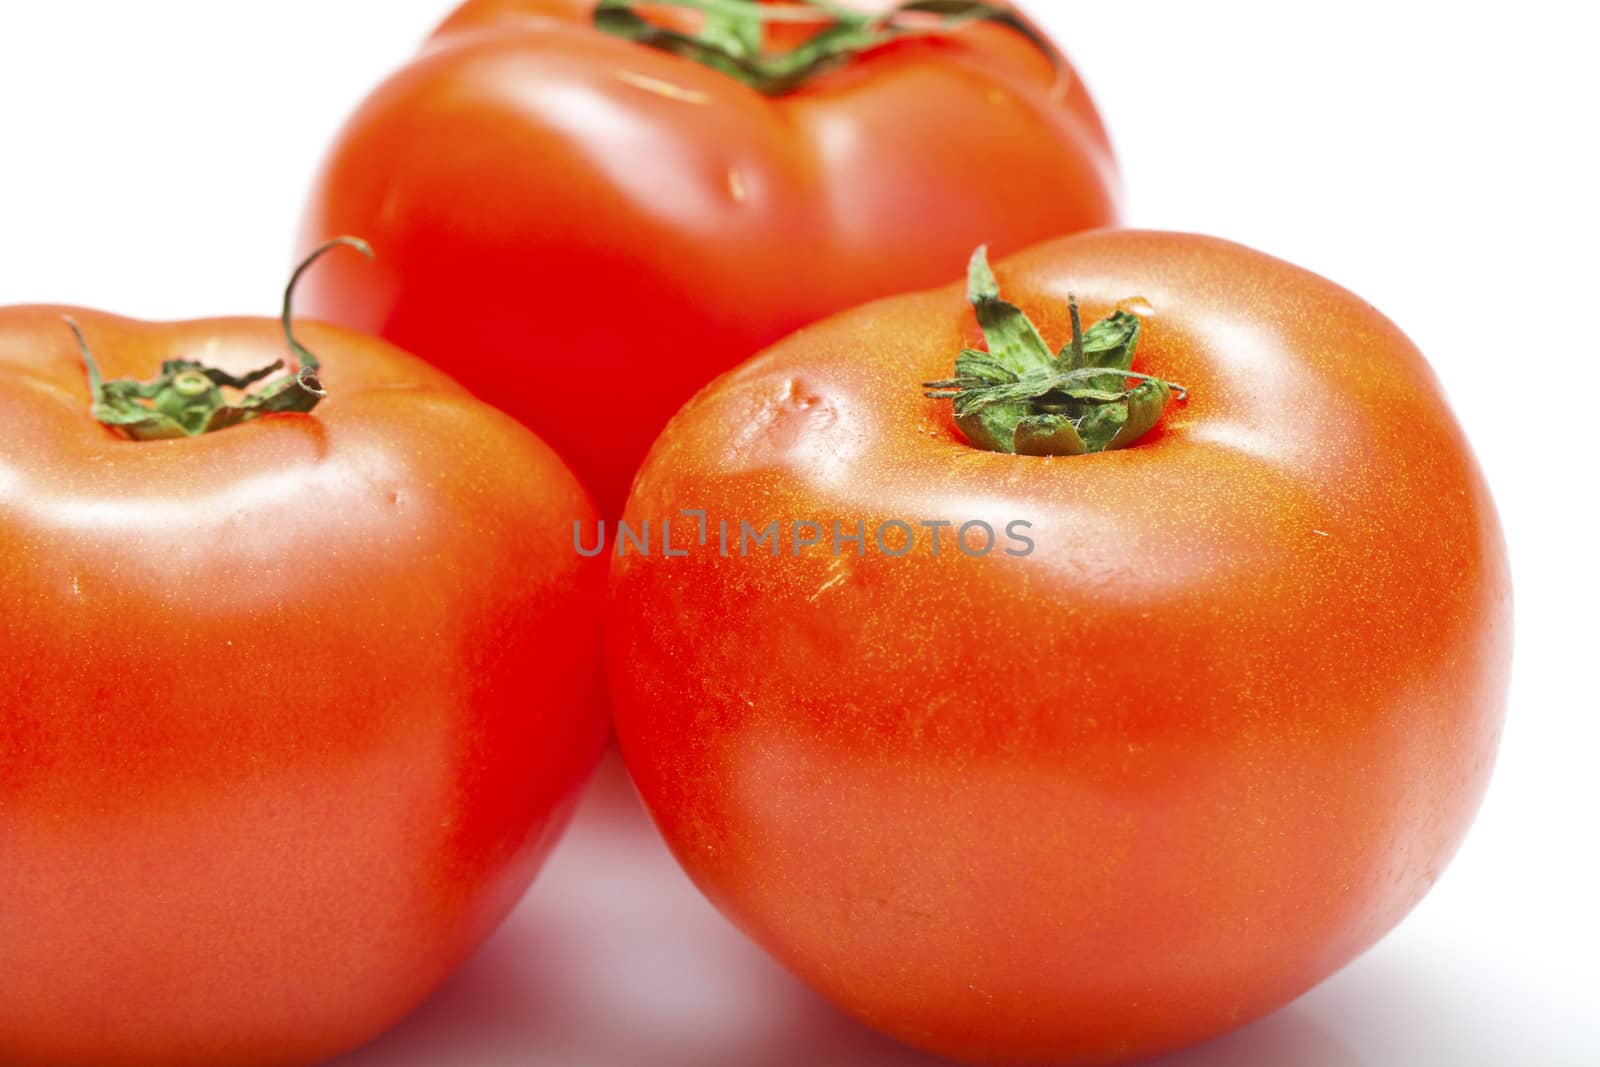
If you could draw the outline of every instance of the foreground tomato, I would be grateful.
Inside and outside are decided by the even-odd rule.
[[[688,4],[604,4],[614,33],[595,28],[595,0],[473,0],[453,16],[418,59],[375,92],[343,131],[313,192],[304,231],[309,242],[338,231],[368,235],[384,259],[380,271],[335,262],[310,282],[308,309],[321,317],[379,334],[445,368],[480,396],[523,420],[567,458],[608,516],[619,513],[636,468],[665,421],[706,381],[796,328],[864,300],[941,283],[955,261],[985,239],[1005,253],[1046,237],[1115,222],[1116,181],[1104,131],[1082,83],[1016,26],[905,13],[835,41],[832,53],[783,52],[817,27],[776,22],[767,33],[778,54],[738,58],[738,40],[762,35],[760,12],[817,17],[818,2],[762,7],[733,0],[717,47],[650,28],[680,22]],[[986,5],[955,3],[969,15]]]
[[[1358,298],[1311,274],[1232,244],[1199,237],[1110,231],[1043,246],[1005,264],[999,281],[1054,346],[1073,336],[1069,289],[1083,299],[1085,322],[1122,308],[1083,337],[1084,373],[1062,364],[1027,377],[996,369],[995,344],[1040,348],[974,271],[991,352],[957,355],[982,343],[972,311],[954,289],[886,301],[805,330],[710,386],[670,424],[640,475],[614,562],[608,643],[618,737],[637,785],[678,858],[717,905],[786,965],[861,1020],[930,1051],[973,1063],[1098,1064],[1132,1059],[1214,1036],[1288,1002],[1372,944],[1426,893],[1461,840],[1485,786],[1501,726],[1510,642],[1508,566],[1491,499],[1429,366],[1399,330]],[[1026,400],[1010,411],[973,405],[986,374]]]
[[[197,436],[129,441],[91,416],[85,364],[62,317],[65,308],[0,309],[0,1064],[237,1065],[312,1063],[372,1038],[416,1005],[508,912],[557,835],[605,737],[599,628],[600,573],[570,550],[569,523],[595,513],[555,455],[510,418],[383,342],[328,327],[305,326],[329,398],[313,414],[273,414]],[[236,374],[270,363],[285,353],[277,327],[243,318],[155,326],[88,311],[71,311],[109,378],[152,378],[165,360],[195,359]],[[174,427],[108,383],[100,416],[165,438]],[[202,370],[177,367],[161,404],[187,421],[211,389]],[[269,385],[270,407],[321,387],[304,372]]]

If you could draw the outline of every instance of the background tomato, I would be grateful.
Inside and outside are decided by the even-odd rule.
[[[773,98],[705,65],[599,32],[590,25],[594,0],[475,0],[453,15],[419,58],[376,91],[343,130],[316,184],[302,228],[308,246],[334,233],[361,233],[378,248],[382,269],[332,262],[308,284],[308,312],[382,335],[446,368],[473,391],[525,421],[567,458],[607,514],[617,513],[648,445],[674,411],[709,379],[806,322],[871,298],[935,284],[980,240],[1004,253],[1040,239],[1116,221],[1116,181],[1104,130],[1081,82],[1017,31],[978,23],[946,37],[902,39]]]
[[[803,331],[709,387],[670,424],[643,468],[627,509],[632,524],[704,508],[712,523],[810,520],[869,530],[867,551],[731,555],[695,545],[694,520],[677,518],[675,557],[629,555],[614,560],[608,636],[617,733],[635,782],[676,856],[713,901],[788,967],[858,1018],[911,1044],[968,1062],[1052,1064],[1117,1062],[1196,1042],[1282,1006],[1377,941],[1428,891],[1461,840],[1486,784],[1501,728],[1510,646],[1510,592],[1503,543],[1488,491],[1427,363],[1399,330],[1357,297],[1300,269],[1224,241],[1164,234],[1107,231],[1043,246],[1000,266],[1000,282],[1056,345],[1069,337],[1068,289],[1093,321],[1120,304],[1145,320],[1137,369],[1188,385],[1191,399],[1130,450],[1067,458],[1022,457],[974,450],[917,383],[947,377],[957,353],[980,337],[958,288],[881,302]],[[870,531],[887,521],[1031,521],[1032,556],[969,558],[923,529],[903,559],[873,549]]]
[[[84,366],[58,307],[0,310],[0,692],[0,1039],[0,1061],[8,1065],[310,1064],[369,1039],[411,1009],[489,933],[520,895],[559,832],[605,738],[598,618],[600,572],[570,551],[570,521],[595,514],[582,489],[550,450],[514,421],[474,400],[439,372],[375,339],[308,325],[330,397],[312,415],[279,415],[191,439],[131,442],[91,419]],[[164,359],[193,358],[239,373],[284,355],[275,323],[240,318],[159,326],[74,310],[108,377],[152,378]]]

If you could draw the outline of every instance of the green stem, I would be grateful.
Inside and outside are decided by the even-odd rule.
[[[1071,357],[1073,366],[1083,366],[1085,357],[1084,336],[1080,310],[1075,293],[1069,292],[1068,297],[1072,333],[1071,346]]]
[[[316,376],[320,368],[320,362],[314,354],[297,340],[293,330],[293,296],[302,278],[312,265],[334,248],[342,246],[353,248],[369,260],[375,259],[374,252],[368,243],[358,238],[347,236],[341,236],[332,239],[317,247],[297,266],[285,288],[282,301],[281,320],[283,330],[289,349],[299,363],[298,374],[306,385],[314,385],[320,390]]]
[[[1121,310],[1084,330],[1075,294],[1067,297],[1073,338],[1054,356],[1023,310],[1002,300],[984,248],[978,249],[969,268],[969,297],[988,344],[988,352],[969,349],[957,356],[955,377],[923,384],[925,397],[952,402],[957,425],[973,446],[991,451],[1040,456],[1080,455],[1127,448],[1158,424],[1171,399],[1186,400],[1189,392],[1184,386],[1131,370],[1142,330],[1139,318]]]
[[[599,0],[593,18],[597,30],[692,60],[722,72],[767,95],[779,95],[796,90],[822,73],[845,65],[863,53],[907,37],[947,35],[977,22],[992,21],[1021,33],[1060,67],[1063,60],[1052,44],[1005,3],[982,0],[906,0],[890,10],[873,15],[830,0],[795,0],[782,4],[764,4],[751,0]],[[787,51],[776,52],[765,49],[765,26],[778,23],[822,23],[824,28]],[[637,10],[644,4],[693,10],[704,17],[698,32],[689,33],[656,24]]]
[[[77,340],[87,371],[91,395],[91,412],[96,420],[139,442],[195,436],[231,427],[271,413],[310,413],[327,394],[319,379],[320,361],[296,338],[293,328],[293,295],[306,270],[331,249],[344,245],[372,258],[370,246],[356,238],[339,237],[317,248],[296,268],[284,292],[281,321],[287,345],[298,364],[294,373],[270,382],[257,392],[246,392],[284,367],[283,359],[241,376],[191,360],[165,360],[159,376],[151,381],[119,380],[105,381],[82,328],[69,316],[63,317]],[[236,403],[228,401],[224,388],[244,394]]]
[[[824,3],[818,0],[807,3],[797,0],[793,3],[775,4],[753,4],[748,0],[644,0],[657,5],[690,9],[714,16],[765,23],[812,23],[823,17],[838,21],[866,19],[860,13],[845,7]]]
[[[104,388],[103,376],[97,362],[93,356],[84,333],[76,319],[70,315],[63,315],[62,319],[74,335],[87,370],[92,399],[102,396]]]

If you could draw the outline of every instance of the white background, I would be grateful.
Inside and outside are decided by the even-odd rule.
[[[1098,95],[1119,146],[1135,225],[1208,231],[1252,244],[1323,273],[1364,295],[1409,330],[1438,368],[1496,489],[1514,554],[1519,638],[1509,726],[1497,779],[1472,839],[1430,899],[1377,950],[1292,1007],[1235,1036],[1172,1060],[1165,1067],[1426,1067],[1600,1064],[1596,859],[1600,698],[1595,697],[1596,625],[1594,378],[1600,293],[1594,20],[1588,4],[1284,3],[1280,2],[1034,2]],[[445,13],[448,0],[280,0],[264,5],[195,0],[0,0],[0,303],[71,302],[149,318],[274,311],[302,198],[319,155],[345,114]],[[613,767],[552,867],[509,926],[415,1018],[346,1065],[394,1067],[447,1063],[601,1065],[926,1064],[840,1019],[747,947],[701,902],[630,812],[627,790]]]

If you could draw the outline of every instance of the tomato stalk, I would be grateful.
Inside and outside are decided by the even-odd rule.
[[[1143,327],[1137,316],[1120,310],[1084,330],[1075,295],[1068,295],[1073,335],[1068,345],[1054,355],[1023,310],[1003,300],[987,257],[986,246],[974,253],[969,269],[968,296],[985,336],[989,351],[967,349],[958,356],[954,378],[923,384],[927,398],[952,401],[957,425],[973,446],[991,451],[1036,456],[1073,456],[1127,448],[1158,424],[1171,399],[1187,400],[1186,387],[1131,370]]]
[[[266,414],[286,412],[310,413],[327,394],[319,379],[320,361],[296,338],[292,326],[294,293],[302,277],[312,264],[335,247],[348,246],[372,259],[372,250],[365,242],[353,237],[338,237],[315,249],[294,271],[284,291],[281,319],[287,346],[297,362],[296,370],[253,393],[247,391],[284,367],[283,359],[239,377],[192,360],[164,360],[160,375],[147,383],[130,380],[105,381],[80,325],[69,316],[64,319],[76,337],[88,374],[92,402],[91,413],[96,420],[138,442],[195,436],[232,427]],[[224,388],[246,394],[236,403],[229,403]]]
[[[1008,5],[977,0],[911,0],[874,15],[831,0],[792,0],[786,3],[766,4],[751,0],[601,0],[594,11],[594,24],[601,31],[701,63],[737,79],[766,95],[780,95],[795,90],[814,77],[846,64],[863,53],[907,37],[945,35],[982,21],[996,22],[1019,31],[1059,64],[1061,58],[1052,45]],[[773,52],[766,47],[766,26],[778,23],[820,24],[823,28],[791,49]],[[691,10],[702,17],[695,33],[660,25],[639,12],[640,7],[668,7]]]

